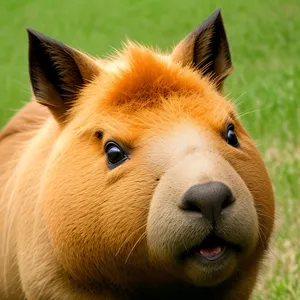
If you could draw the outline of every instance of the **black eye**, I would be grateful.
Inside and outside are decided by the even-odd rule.
[[[238,139],[234,130],[234,125],[232,124],[230,124],[227,129],[226,138],[227,143],[232,146],[236,148],[239,148],[239,143]]]
[[[126,160],[128,159],[128,157],[124,151],[117,143],[110,141],[105,146],[105,150],[107,158],[107,163],[110,168],[112,168],[116,167]]]

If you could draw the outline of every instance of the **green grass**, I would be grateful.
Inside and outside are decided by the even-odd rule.
[[[277,204],[277,226],[270,258],[266,264],[266,270],[261,279],[252,299],[287,300],[300,298],[300,124],[300,0],[256,0],[246,1],[236,0],[204,1],[194,0],[167,1],[123,0],[114,1],[94,0],[87,1],[77,0],[69,1],[53,0],[49,1],[9,0],[2,0],[0,14],[0,64],[1,68],[0,77],[1,96],[0,105],[0,128],[8,119],[30,96],[30,88],[27,70],[27,37],[24,27],[28,26],[96,56],[112,52],[113,48],[119,48],[123,40],[128,37],[148,45],[157,45],[164,49],[168,49],[205,19],[212,11],[221,5],[231,47],[235,71],[227,81],[226,92],[230,91],[232,99],[239,99],[238,109],[247,128],[257,143],[266,163],[274,185]]]

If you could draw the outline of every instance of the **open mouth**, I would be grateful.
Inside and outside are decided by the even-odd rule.
[[[199,246],[194,249],[196,251],[204,258],[210,261],[212,261],[216,260],[222,256],[226,251],[227,247],[227,242],[213,234],[208,236],[204,239],[204,241]]]
[[[209,235],[200,243],[202,244],[198,245],[197,245],[188,250],[182,257],[183,259],[188,257],[195,256],[199,257],[203,260],[207,262],[210,261],[215,261],[225,256],[228,251],[233,251],[238,253],[239,249],[236,245],[234,245],[217,236],[217,235],[213,233]]]

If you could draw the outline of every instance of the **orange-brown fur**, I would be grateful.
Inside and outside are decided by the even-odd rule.
[[[0,154],[1,180],[0,189],[2,258],[0,264],[0,293],[6,289],[7,299],[23,299],[24,295],[28,300],[49,299],[126,299],[170,297],[175,295],[185,295],[186,299],[209,297],[213,299],[248,299],[255,284],[261,260],[268,247],[274,216],[274,202],[271,184],[263,162],[254,144],[239,120],[232,104],[224,98],[213,82],[191,66],[179,62],[170,55],[159,53],[135,44],[129,43],[121,54],[105,62],[91,61],[95,74],[81,91],[75,103],[63,120],[59,119],[61,112],[50,113],[33,100],[10,121],[0,135]],[[194,154],[198,157],[202,155],[208,159],[220,159],[220,165],[235,169],[235,175],[242,179],[256,209],[259,237],[248,254],[237,260],[240,264],[233,270],[224,271],[224,278],[206,286],[191,285],[183,267],[161,260],[147,245],[147,220],[153,195],[171,168],[175,168],[178,161]],[[104,143],[110,139],[117,141],[132,153],[132,158],[116,169],[108,170],[105,161]],[[168,153],[168,145],[173,145],[177,138],[168,138],[179,131],[180,125],[185,126],[187,134],[204,141],[203,146],[187,139],[186,148],[174,148]],[[229,147],[223,137],[225,128],[229,122],[234,122],[242,150]],[[95,136],[97,130],[105,133],[100,141]],[[214,176],[214,170],[209,170],[210,176]],[[170,155],[175,161],[167,161]],[[221,176],[223,166],[217,173]],[[172,178],[168,183],[173,186]]]

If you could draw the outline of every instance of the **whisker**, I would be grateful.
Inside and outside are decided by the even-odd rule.
[[[126,264],[130,256],[135,248],[142,239],[146,236],[146,232],[144,232],[136,242],[132,248],[125,261],[125,265]]]
[[[247,92],[246,91],[243,93],[235,99],[232,100],[235,106],[238,107],[240,104],[244,99],[243,100],[244,94],[245,96]]]
[[[115,255],[115,257],[118,255],[122,247],[129,241],[132,236],[133,235],[138,231],[147,226],[147,224],[145,224],[143,225],[137,229],[132,232],[125,240],[121,245]]]
[[[271,220],[273,220],[273,217],[269,215],[263,211],[258,209],[256,209],[257,212],[259,216],[270,219]]]
[[[250,110],[243,112],[245,113],[240,113],[238,116],[240,119],[245,116],[251,114],[261,111],[261,109],[250,109]]]

